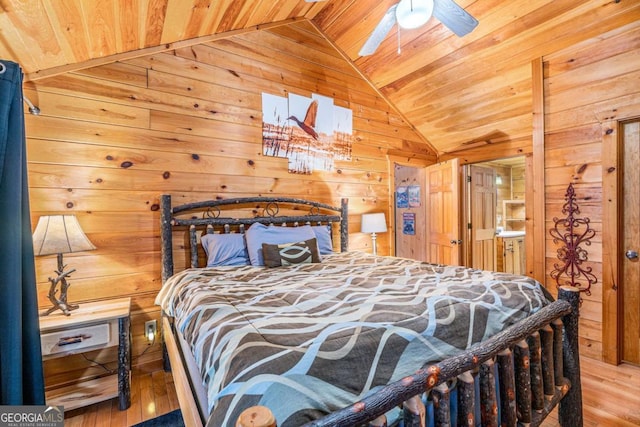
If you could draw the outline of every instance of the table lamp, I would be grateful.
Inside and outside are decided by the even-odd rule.
[[[387,230],[386,221],[384,213],[370,213],[366,214],[362,214],[361,225],[361,232],[366,233],[371,233],[372,245],[374,255],[377,255],[376,233],[386,232]]]
[[[83,231],[75,215],[52,215],[40,217],[33,236],[34,244],[34,252],[36,256],[41,256],[53,254],[57,254],[57,277],[48,279],[51,283],[48,298],[54,305],[40,315],[45,316],[59,309],[66,315],[70,316],[70,311],[78,308],[78,304],[69,304],[66,299],[69,286],[67,279],[76,269],[64,271],[63,254],[97,249],[89,240]],[[58,284],[60,284],[60,291],[58,296]]]

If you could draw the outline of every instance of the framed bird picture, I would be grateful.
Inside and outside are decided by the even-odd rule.
[[[263,119],[263,155],[287,158],[289,162],[288,169],[290,173],[310,174],[315,170],[329,171],[334,169],[334,160],[351,160],[352,126],[352,111],[346,108],[335,106],[332,98],[316,94],[307,97],[290,93],[286,98],[264,93],[262,97]]]

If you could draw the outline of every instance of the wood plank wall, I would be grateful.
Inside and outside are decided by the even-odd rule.
[[[247,32],[224,40],[56,76],[26,84],[25,94],[42,109],[41,116],[26,115],[30,189],[33,226],[41,214],[76,214],[89,239],[98,247],[95,251],[64,256],[69,266],[78,269],[71,277],[70,301],[80,302],[132,296],[133,365],[158,361],[161,357],[159,345],[148,347],[143,335],[143,322],[160,314],[153,300],[160,286],[159,195],[170,192],[176,202],[261,195],[307,198],[338,206],[342,197],[350,199],[350,249],[370,250],[370,238],[358,232],[361,212],[387,211],[390,204],[389,175],[386,153],[392,151],[399,156],[408,147],[419,147],[422,141],[308,22],[301,22],[264,31]],[[354,141],[352,161],[338,161],[334,171],[300,175],[287,173],[287,160],[261,156],[261,92],[284,96],[289,93],[310,96],[313,92],[333,98],[335,104],[353,110]],[[97,375],[105,371],[79,356],[46,362],[47,386],[75,381],[79,377]],[[36,259],[40,306],[46,307],[47,278],[55,268],[55,255]],[[115,352],[103,351],[88,355],[111,369],[115,367]],[[391,232],[378,238],[380,254],[388,254]],[[435,160],[435,155],[423,148],[417,155]]]
[[[545,284],[550,290],[555,291],[555,282],[549,275],[557,261],[557,247],[547,232],[553,225],[553,217],[562,217],[561,211],[567,186],[570,182],[574,183],[582,216],[590,218],[592,227],[596,230],[596,235],[588,249],[589,263],[598,279],[591,296],[585,296],[580,318],[581,344],[585,355],[601,360],[603,356],[603,316],[615,322],[608,313],[603,313],[603,304],[616,305],[603,296],[603,292],[615,294],[615,289],[603,289],[603,241],[613,236],[603,236],[603,179],[611,165],[603,165],[602,154],[611,150],[607,145],[617,141],[615,123],[619,120],[640,117],[640,87],[637,83],[640,78],[640,22],[635,22],[544,57],[545,127],[545,242]],[[532,139],[514,144],[494,144],[490,147],[479,147],[440,156],[440,160],[459,157],[462,164],[475,163],[519,155],[529,156],[533,152]]]
[[[525,166],[525,165],[512,167],[511,172],[511,186],[512,184],[511,193],[511,199],[518,200],[525,200],[525,194],[526,190],[525,185]]]
[[[605,145],[606,135],[617,130],[609,128],[608,121],[640,116],[640,58],[638,54],[640,46],[640,23],[636,22],[619,29],[548,56],[544,57],[545,91],[545,163],[546,227],[548,231],[554,224],[553,217],[565,218],[561,211],[568,183],[574,184],[581,217],[588,217],[596,234],[590,246],[584,246],[588,253],[588,264],[598,278],[598,282],[592,287],[592,296],[583,295],[580,322],[581,345],[585,355],[601,360],[603,353],[603,268],[602,241],[612,236],[603,236],[602,216],[604,207],[603,192],[603,175],[612,172],[602,161],[602,153],[613,148]],[[553,288],[555,282],[549,275],[557,261],[557,247],[547,233],[546,250],[546,271],[548,288]]]

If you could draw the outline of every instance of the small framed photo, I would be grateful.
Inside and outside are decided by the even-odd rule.
[[[408,208],[409,204],[407,188],[406,186],[400,186],[396,188],[396,207],[399,208]]]
[[[421,189],[419,185],[413,185],[408,187],[408,206],[411,207],[420,207],[421,205],[420,193]]]
[[[402,214],[403,221],[403,225],[402,230],[403,234],[408,235],[415,235],[415,213],[410,212],[406,212]]]

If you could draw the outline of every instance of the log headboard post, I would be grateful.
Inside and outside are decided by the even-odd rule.
[[[347,222],[348,214],[348,198],[341,198],[341,217],[342,219],[340,223],[340,244],[341,252],[348,252],[348,220]]]
[[[163,283],[170,277],[173,275],[172,238],[172,222],[171,196],[166,194],[162,195],[160,200],[161,228],[160,232],[161,236],[162,268],[162,274],[161,278]]]

